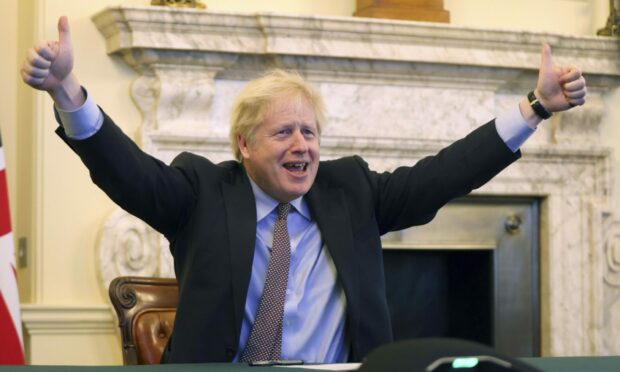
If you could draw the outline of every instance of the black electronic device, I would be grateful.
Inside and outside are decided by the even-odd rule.
[[[425,338],[400,341],[385,345],[373,350],[365,359],[358,372],[473,372],[541,372],[540,370],[514,358],[502,354],[488,346],[465,340],[445,338]]]

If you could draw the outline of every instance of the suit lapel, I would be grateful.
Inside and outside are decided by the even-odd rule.
[[[235,318],[236,334],[239,335],[252,267],[256,235],[256,209],[254,197],[248,177],[240,165],[241,171],[234,173],[229,182],[222,182],[222,190],[224,198],[227,222],[232,275],[233,295]]]
[[[343,287],[347,301],[348,332],[351,340],[355,339],[355,334],[359,320],[359,292],[358,267],[355,258],[353,234],[351,224],[351,218],[345,202],[344,191],[339,188],[331,188],[327,185],[323,185],[316,182],[307,194],[308,204],[321,232],[322,238],[334,261],[338,274],[338,278]]]

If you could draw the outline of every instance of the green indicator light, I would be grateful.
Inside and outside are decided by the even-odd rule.
[[[456,369],[459,368],[471,368],[475,367],[479,363],[479,359],[474,357],[469,357],[467,358],[456,358],[452,363],[452,368]]]

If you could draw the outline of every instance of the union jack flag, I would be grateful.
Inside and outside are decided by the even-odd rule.
[[[15,365],[24,363],[23,340],[15,264],[14,244],[10,218],[6,177],[4,152],[0,135],[0,365],[5,364]]]

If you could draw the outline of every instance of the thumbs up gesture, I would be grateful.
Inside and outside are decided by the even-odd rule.
[[[46,91],[50,94],[59,107],[65,109],[73,109],[82,104],[84,98],[76,78],[72,75],[73,63],[73,49],[68,20],[63,15],[58,22],[58,30],[59,36],[57,41],[48,41],[28,50],[26,58],[22,66],[21,73],[22,78],[25,83],[36,89]]]
[[[554,65],[550,46],[545,43],[542,45],[541,58],[541,64],[535,94],[543,106],[550,112],[564,111],[572,107],[584,104],[586,95],[586,82],[581,72],[578,68],[571,66],[558,66]]]

